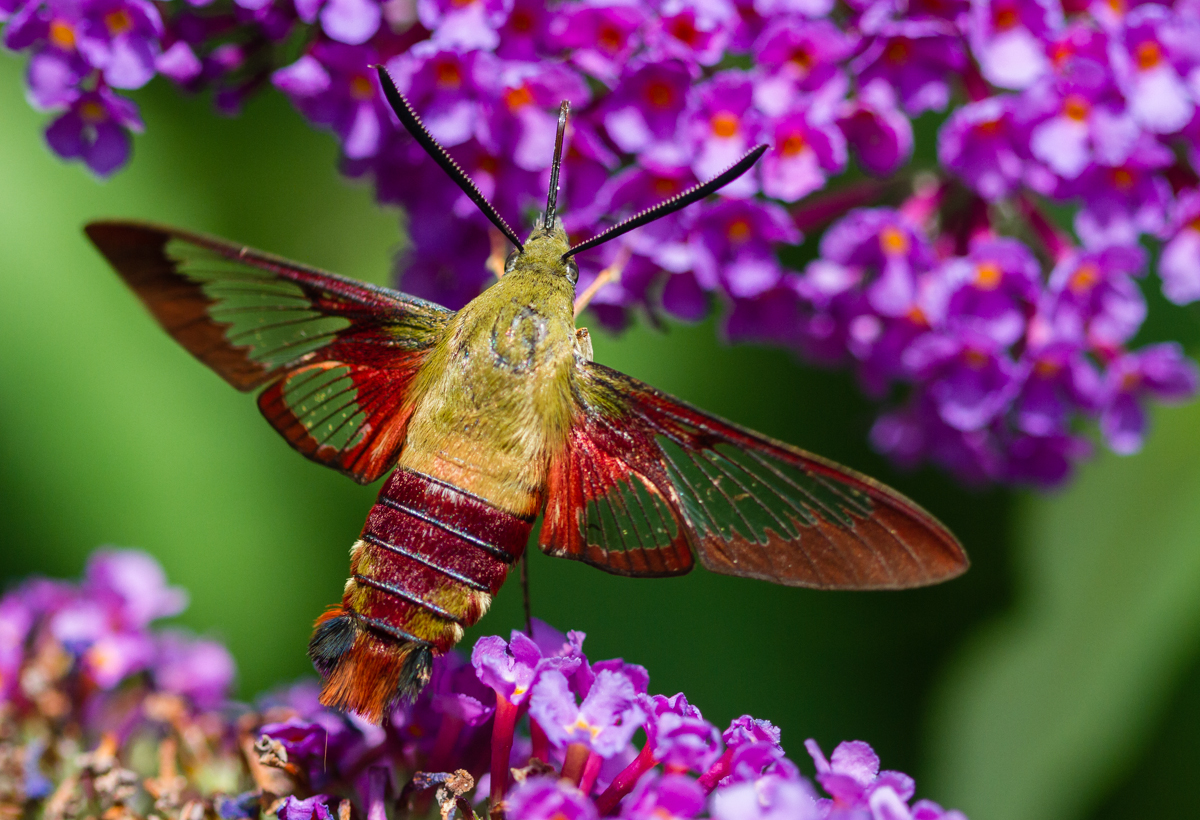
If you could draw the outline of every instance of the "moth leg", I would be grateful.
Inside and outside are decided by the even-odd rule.
[[[584,292],[576,298],[574,306],[574,316],[578,317],[601,288],[611,282],[618,281],[624,268],[630,260],[631,253],[627,247],[623,246],[618,250],[617,256],[611,264],[602,270]]]
[[[498,279],[503,277],[508,245],[508,240],[496,227],[489,227],[490,253],[484,267]]]
[[[575,349],[577,353],[587,361],[594,361],[593,349],[589,331],[586,327],[582,328],[578,328],[575,335]]]

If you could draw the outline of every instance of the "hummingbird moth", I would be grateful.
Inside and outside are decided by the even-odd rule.
[[[720,419],[590,359],[590,343],[575,325],[576,255],[703,198],[748,170],[767,147],[759,146],[721,175],[572,246],[555,211],[567,105],[561,114],[546,208],[523,242],[422,124],[382,67],[379,80],[398,119],[513,245],[498,281],[458,312],[385,288],[363,284],[242,246],[168,227],[121,221],[92,222],[85,232],[171,336],[240,391],[260,389],[257,405],[270,424],[299,452],[364,484],[390,473],[351,552],[351,573],[342,602],[319,618],[308,651],[324,679],[321,702],[379,721],[399,698],[414,696],[429,679],[433,656],[447,652],[484,613],[524,550],[537,515],[543,516],[539,548],[631,578],[688,573],[697,559],[710,571],[792,585],[826,589],[899,589],[935,583],[962,574],[969,562],[947,528],[910,500],[865,475]]]

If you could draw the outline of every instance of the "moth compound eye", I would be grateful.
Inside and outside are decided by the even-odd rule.
[[[506,259],[504,269],[506,273],[510,273],[515,267],[517,260],[520,255],[520,251],[515,250],[510,253]]]
[[[566,261],[566,265],[567,275],[572,284],[577,283],[579,275],[578,265],[573,257],[569,257]]]

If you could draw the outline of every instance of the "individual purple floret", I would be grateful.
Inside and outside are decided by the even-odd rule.
[[[567,678],[558,670],[543,672],[534,687],[530,699],[530,715],[546,733],[550,741],[556,745],[581,744],[602,757],[611,757],[625,748],[646,717],[638,702],[638,693],[634,684],[627,676],[614,671],[601,670],[581,703],[577,703]]]
[[[927,19],[891,21],[880,26],[870,46],[853,60],[852,66],[865,86],[879,78],[894,87],[906,111],[914,116],[928,110],[943,110],[950,102],[950,88],[947,79],[963,69],[966,57],[962,43],[953,26],[944,21]]]
[[[647,745],[651,748],[654,759],[671,769],[705,772],[716,762],[722,752],[721,738],[715,726],[704,720],[699,710],[688,702],[684,694],[680,693],[670,698],[659,695],[642,697],[640,702],[642,709],[647,715],[646,729]]]
[[[1013,193],[1022,182],[1026,174],[1025,153],[1026,138],[1015,116],[1013,97],[996,96],[968,105],[953,112],[939,133],[938,156],[942,165],[962,178],[965,183],[987,200],[994,201]]]
[[[1174,343],[1163,343],[1121,356],[1109,366],[1105,387],[1105,398],[1100,425],[1110,447],[1119,454],[1133,454],[1141,448],[1146,421],[1143,403],[1144,398],[1150,396],[1160,401],[1176,402],[1188,399],[1195,394],[1200,375],[1197,365],[1184,354],[1181,347]]]
[[[914,148],[914,139],[910,121],[897,106],[895,93],[890,85],[882,79],[877,79],[863,85],[855,99],[843,103],[838,113],[837,121],[860,166],[869,174],[885,177],[895,172],[910,159]]]
[[[1200,192],[1192,191],[1178,200],[1172,226],[1169,232],[1170,239],[1163,248],[1158,271],[1161,278],[1164,295],[1174,303],[1183,305],[1200,299]]]
[[[1063,15],[1058,0],[973,0],[967,24],[970,44],[985,78],[996,86],[1014,89],[1027,88],[1050,68],[1043,42],[1063,25]]]
[[[867,809],[877,816],[880,805],[907,810],[906,802],[912,798],[916,784],[908,775],[893,771],[880,771],[880,760],[870,746],[862,741],[843,742],[836,747],[831,757],[827,760],[815,741],[810,739],[804,743],[817,769],[816,779],[830,795],[834,811],[851,811],[855,809]]]
[[[650,775],[642,778],[634,792],[623,801],[620,816],[626,820],[687,820],[698,816],[704,809],[707,802],[705,792],[694,779],[676,774]]]
[[[712,797],[712,817],[716,820],[820,820],[826,816],[817,800],[811,787],[806,781],[771,775],[754,782],[743,781],[718,790]]]
[[[554,655],[544,656],[539,646],[524,633],[514,630],[508,643],[496,636],[490,636],[479,640],[472,653],[472,663],[481,682],[510,702],[518,704],[523,703],[528,699],[535,683],[543,676],[552,670],[561,676],[573,672],[581,662],[579,657]]]
[[[790,202],[798,200],[824,187],[828,177],[841,172],[847,164],[846,138],[831,120],[822,122],[807,113],[795,111],[778,118],[768,130],[773,148],[762,159],[762,189],[764,194],[772,198]]]
[[[278,820],[331,820],[333,815],[328,806],[330,798],[325,795],[315,795],[306,799],[299,799],[294,796],[288,795],[283,801],[277,812]]]
[[[603,123],[609,135],[620,149],[629,153],[637,153],[672,142],[676,136],[679,117],[686,105],[692,78],[687,66],[681,61],[673,59],[646,65],[629,75],[604,103]]]
[[[97,176],[106,177],[126,163],[131,151],[131,141],[128,131],[141,131],[144,127],[134,104],[102,87],[99,91],[83,94],[72,102],[68,110],[49,125],[45,133],[46,142],[63,159],[81,159]]]
[[[142,552],[133,550],[102,550],[93,554],[85,571],[84,589],[88,596],[108,602],[120,612],[121,624],[132,629],[142,629],[155,620],[179,615],[187,607],[188,595],[182,588],[168,586],[164,570],[154,559]]]
[[[1148,131],[1165,134],[1180,130],[1191,119],[1194,109],[1193,94],[1184,78],[1196,62],[1195,45],[1186,42],[1195,32],[1189,32],[1187,24],[1165,7],[1152,4],[1146,4],[1130,11],[1110,53],[1115,73],[1134,119]]]
[[[507,799],[508,811],[515,817],[519,817],[523,820],[598,820],[599,816],[593,803],[580,790],[550,777],[538,777],[529,779],[512,790]]]

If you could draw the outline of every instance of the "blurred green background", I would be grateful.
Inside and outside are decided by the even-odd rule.
[[[793,757],[809,768],[800,741],[815,736],[828,751],[841,739],[872,742],[887,766],[915,774],[920,795],[962,808],[975,820],[1194,815],[1190,781],[1200,760],[1200,405],[1159,411],[1147,450],[1133,459],[1100,455],[1065,492],[1042,495],[964,489],[937,471],[898,475],[864,443],[874,411],[847,375],[807,369],[783,351],[723,346],[709,323],[594,337],[597,358],[722,415],[867,471],[910,494],[956,530],[975,562],[967,576],[939,588],[896,594],[819,593],[696,572],[682,579],[631,581],[535,553],[531,564],[534,613],[562,629],[584,629],[591,657],[621,656],[649,667],[654,692],[684,691],[718,725],[745,712],[777,722]],[[41,142],[43,119],[26,105],[19,61],[0,58],[0,282],[0,582],[9,584],[30,573],[74,577],[97,544],[136,546],[152,552],[193,599],[181,623],[226,641],[239,662],[242,697],[311,673],[304,651],[312,619],[341,595],[348,553],[376,493],[299,457],[260,419],[251,398],[235,392],[165,337],[82,237],[81,224],[97,217],[142,217],[217,234],[359,278],[384,283],[401,239],[400,214],[375,207],[370,192],[338,177],[334,141],[309,129],[278,95],[264,94],[238,120],[218,119],[204,99],[184,99],[158,81],[136,96],[148,125],[130,167],[105,184],[54,158]],[[1194,318],[1154,300],[1147,336],[1183,338],[1194,351],[1199,335]],[[504,593],[474,634],[505,633],[522,622],[516,587]]]

